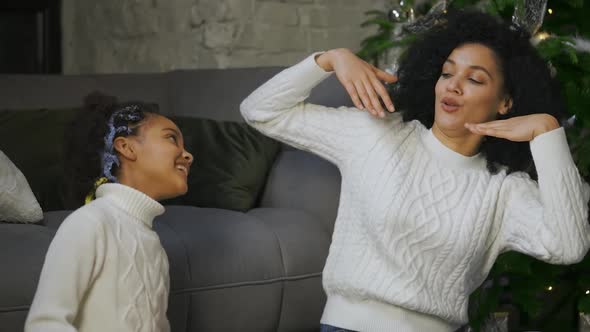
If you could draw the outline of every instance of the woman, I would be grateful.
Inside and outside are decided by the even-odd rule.
[[[280,73],[251,94],[241,105],[241,111],[247,122],[265,134],[324,157],[338,166],[342,175],[340,204],[328,258],[324,269],[323,282],[328,298],[321,321],[323,331],[453,331],[467,322],[468,295],[482,283],[498,255],[504,251],[515,250],[554,264],[569,264],[582,260],[590,245],[590,230],[587,205],[590,189],[582,180],[572,160],[563,129],[558,122],[563,106],[547,67],[535,52],[526,35],[505,25],[488,15],[474,12],[461,12],[448,15],[446,20],[423,36],[408,50],[400,65],[399,79],[375,68],[359,59],[348,50],[338,49],[316,54]],[[335,109],[304,103],[311,89],[331,73],[335,73],[350,95],[357,108],[342,107]],[[394,105],[381,81],[395,85],[394,100],[398,112],[386,116],[386,110],[394,112]]]

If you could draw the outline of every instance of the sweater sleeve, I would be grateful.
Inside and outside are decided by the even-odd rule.
[[[529,143],[538,175],[538,182],[533,181],[529,176],[523,173],[515,173],[508,176],[501,191],[499,213],[502,219],[501,235],[505,248],[527,254],[552,264],[573,264],[583,259],[590,245],[590,226],[588,218],[588,203],[590,195],[590,187],[582,179],[574,163],[569,150],[564,129],[558,128],[537,137]]]
[[[48,249],[38,285],[25,325],[25,332],[51,332],[55,331],[66,332],[77,331],[74,322],[77,316],[80,304],[87,290],[101,269],[104,259],[104,234],[102,224],[79,210],[67,217],[57,231]]]
[[[256,90],[241,103],[240,110],[246,122],[264,134],[290,145],[313,153],[338,165],[367,148],[370,141],[386,131],[393,125],[401,123],[401,116],[396,113],[388,115],[385,119],[378,119],[365,112],[352,107],[331,108],[304,102],[314,87],[332,74],[324,71],[315,61],[316,52],[298,64],[284,70]]]

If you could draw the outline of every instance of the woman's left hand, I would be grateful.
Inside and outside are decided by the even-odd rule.
[[[504,120],[497,120],[479,124],[465,123],[465,127],[475,134],[485,136],[491,136],[505,139],[517,142],[524,142],[531,141],[537,136],[560,127],[559,123],[556,118],[548,114],[530,114],[532,115],[520,116],[511,118]]]

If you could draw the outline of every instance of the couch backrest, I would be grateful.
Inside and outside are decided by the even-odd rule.
[[[217,120],[242,121],[239,111],[239,103],[255,89],[284,68],[278,67],[261,67],[257,68],[182,70],[165,73],[141,74],[54,75],[0,75],[0,109],[26,110],[44,108],[69,108],[81,105],[84,97],[89,93],[96,90],[117,96],[121,100],[139,100],[158,103],[162,114],[202,117]],[[350,99],[335,77],[331,77],[313,91],[309,101],[328,106],[351,105]]]
[[[164,114],[169,114],[170,107],[167,78],[167,73],[160,74],[116,74],[92,75],[0,75],[0,110],[27,110],[44,108],[55,109],[77,107],[81,105],[84,97],[91,92],[96,90],[117,96],[121,100],[140,100],[158,103]]]

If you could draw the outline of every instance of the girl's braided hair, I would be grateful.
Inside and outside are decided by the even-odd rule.
[[[117,154],[113,147],[113,142],[116,137],[137,135],[142,124],[150,115],[158,113],[157,105],[140,102],[131,102],[119,103],[115,97],[103,94],[99,92],[93,92],[84,98],[84,107],[78,111],[74,118],[65,131],[64,157],[64,169],[66,176],[66,195],[65,204],[67,209],[75,209],[82,205],[86,196],[90,193],[92,197],[98,185],[107,182],[117,182],[116,176],[118,171],[119,161]]]

